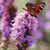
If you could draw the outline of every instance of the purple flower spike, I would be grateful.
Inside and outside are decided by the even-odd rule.
[[[14,22],[12,25],[13,27],[11,29],[12,33],[11,31],[10,37],[15,40],[15,39],[19,40],[22,45],[24,44],[23,48],[24,46],[25,48],[32,45],[33,42],[34,44],[36,40],[37,39],[33,37],[35,37],[38,30],[37,29],[38,25],[38,21],[36,17],[35,19],[35,17],[30,15],[28,12],[24,11],[23,13],[20,13],[15,17]],[[38,38],[38,35],[37,36]]]
[[[11,32],[10,28],[12,27],[10,23],[13,23],[11,21],[13,20],[16,15],[15,12],[16,14],[16,10],[17,11],[15,6],[14,3],[9,1],[7,5],[5,5],[4,10],[2,17],[1,24],[2,36],[8,37]],[[13,0],[11,0],[11,1],[12,1]]]

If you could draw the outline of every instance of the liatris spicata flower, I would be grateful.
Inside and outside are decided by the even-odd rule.
[[[4,5],[5,1],[4,0],[0,0],[0,19],[4,10],[2,9],[4,9]]]
[[[16,9],[15,5],[12,0],[10,0],[6,6],[5,4],[4,11],[2,17],[1,23],[0,27],[1,26],[2,35],[2,39],[1,40],[5,42],[6,47],[7,45],[8,43],[9,45],[9,36],[11,32],[10,28],[12,27],[10,23],[11,23],[11,22],[14,18],[16,15],[17,10]]]
[[[9,2],[14,2],[14,0],[0,0],[0,18],[2,18],[2,13],[3,15],[5,5],[9,4]]]
[[[21,45],[19,48],[21,48],[19,50],[22,48],[26,48],[30,46],[35,42],[37,37],[38,37],[37,33],[38,34],[37,26],[38,28],[38,21],[36,17],[35,19],[35,17],[30,15],[30,14],[25,11],[22,13],[20,13],[15,17],[14,22],[12,25],[13,27],[11,29],[12,31],[10,35],[11,39],[15,40],[16,39],[20,41]],[[19,45],[20,44],[16,45],[19,46]]]
[[[1,16],[3,16],[1,21],[1,25],[2,29],[1,27],[2,33],[2,35],[6,37],[8,36],[9,33],[10,35],[10,31],[7,30],[10,30],[11,24],[10,25],[11,21],[12,20],[13,20],[16,15],[15,12],[16,14],[16,9],[15,5],[11,2],[8,3],[10,4],[5,5],[4,9],[5,7],[3,15]],[[4,32],[5,32],[5,33],[4,34]]]
[[[38,38],[42,39],[43,37],[43,30],[42,30],[44,27],[44,20],[42,14],[41,13],[37,15],[38,17],[37,16],[39,24],[38,29],[39,34],[38,32]]]
[[[36,16],[38,16],[37,19],[38,17],[39,27],[43,28],[44,26],[44,20],[42,14],[41,13]]]

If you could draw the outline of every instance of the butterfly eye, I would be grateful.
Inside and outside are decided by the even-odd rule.
[[[34,7],[34,4],[29,5],[32,7]]]

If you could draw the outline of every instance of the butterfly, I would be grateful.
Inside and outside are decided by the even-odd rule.
[[[43,10],[43,9],[45,5],[45,3],[38,4],[28,3],[26,5],[27,9],[23,8],[23,9],[32,15],[32,16],[37,17],[36,15]]]

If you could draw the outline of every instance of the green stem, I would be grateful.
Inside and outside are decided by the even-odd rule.
[[[2,49],[7,50],[8,47],[6,46]]]

